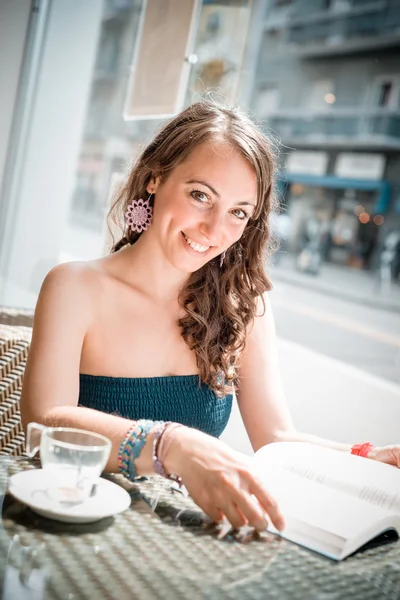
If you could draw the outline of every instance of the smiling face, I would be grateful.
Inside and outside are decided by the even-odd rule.
[[[257,184],[255,172],[249,163],[239,151],[226,144],[204,143],[196,148],[185,161],[176,167],[162,183],[159,178],[150,182],[147,189],[149,193],[156,193],[153,222],[148,233],[156,236],[167,259],[179,270],[192,273],[226,250],[240,238],[249,219],[255,210],[257,195]]]

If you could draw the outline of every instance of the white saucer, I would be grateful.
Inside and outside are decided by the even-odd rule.
[[[97,481],[95,494],[82,503],[73,505],[60,504],[49,497],[46,490],[47,486],[46,475],[42,469],[33,469],[18,473],[12,476],[9,481],[8,491],[18,500],[24,503],[37,513],[50,519],[70,523],[90,523],[125,511],[131,505],[131,497],[125,489],[106,479],[101,478]]]

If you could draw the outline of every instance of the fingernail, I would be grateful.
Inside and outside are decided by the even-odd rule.
[[[278,530],[281,531],[283,531],[285,527],[285,521],[283,519],[279,519],[281,520],[278,520],[277,525],[276,524]]]

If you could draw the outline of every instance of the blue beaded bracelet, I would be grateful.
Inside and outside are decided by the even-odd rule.
[[[136,470],[134,462],[139,456],[149,434],[152,430],[154,426],[163,423],[159,421],[139,420],[130,428],[121,443],[118,454],[118,459],[120,471],[126,478],[132,481],[138,476]]]

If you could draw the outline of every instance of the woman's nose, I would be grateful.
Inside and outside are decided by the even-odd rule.
[[[199,228],[201,233],[205,236],[211,245],[216,246],[222,245],[221,241],[223,236],[223,220],[216,215],[212,215],[201,223]]]

